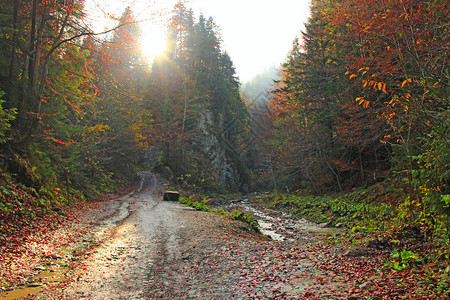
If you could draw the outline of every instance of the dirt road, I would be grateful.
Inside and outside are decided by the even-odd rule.
[[[28,236],[25,243],[9,252],[3,251],[0,260],[0,299],[8,300],[13,299],[345,299],[349,300],[412,299],[445,299],[434,296],[442,293],[430,289],[421,272],[398,272],[384,264],[390,257],[390,249],[379,249],[362,244],[351,246],[343,239],[341,244],[329,245],[326,241],[327,235],[337,235],[336,229],[324,228],[282,212],[270,210],[244,198],[214,203],[224,209],[234,209],[247,210],[256,217],[265,234],[270,235],[269,239],[250,230],[245,224],[227,219],[221,215],[197,211],[177,203],[162,201],[161,185],[153,174],[142,172],[143,183],[136,191],[117,199],[64,209],[58,221],[62,223],[40,236]]]
[[[278,233],[279,241],[270,240],[249,230],[243,223],[227,219],[220,215],[197,211],[174,202],[162,201],[162,195],[158,192],[156,178],[153,174],[142,174],[144,181],[139,190],[122,198],[104,203],[82,226],[90,227],[86,234],[57,250],[38,265],[34,277],[30,278],[25,286],[1,295],[0,299],[15,299],[19,295],[34,299],[302,299],[307,296],[319,299],[347,299],[352,285],[346,280],[323,276],[317,267],[327,255],[317,243],[321,235],[305,229],[305,223],[267,213],[249,206],[253,213],[260,215],[261,224],[283,225],[282,234]],[[22,288],[21,293],[13,295]]]
[[[234,287],[223,285],[223,278],[209,274],[203,274],[206,270],[194,270],[198,265],[198,261],[208,259],[209,253],[221,247],[229,247],[230,243],[225,239],[259,240],[260,238],[242,230],[245,226],[211,214],[200,212],[173,202],[162,201],[162,196],[154,193],[156,184],[154,175],[149,174],[143,189],[134,195],[118,200],[117,213],[113,222],[108,219],[108,223],[118,226],[105,227],[104,231],[111,230],[111,236],[98,246],[86,253],[87,258],[82,261],[72,276],[72,280],[63,289],[63,296],[69,299],[77,298],[100,299],[194,299],[229,299],[233,295]],[[215,274],[220,266],[214,266]],[[46,298],[45,294],[38,298]]]

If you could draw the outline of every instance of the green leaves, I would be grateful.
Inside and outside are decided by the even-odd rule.
[[[11,139],[11,137],[7,135],[10,130],[11,124],[10,124],[15,118],[16,113],[17,115],[17,110],[13,108],[14,109],[4,109],[1,104],[5,103],[5,101],[0,99],[0,144],[2,144]],[[0,98],[4,95],[4,94],[5,93],[0,90]]]
[[[397,250],[393,250],[393,251],[390,255],[391,259],[397,260],[393,263],[392,264],[392,268],[399,271],[403,270],[410,267],[412,263],[420,261],[420,256],[411,251],[404,249],[401,250],[403,251],[399,252]]]

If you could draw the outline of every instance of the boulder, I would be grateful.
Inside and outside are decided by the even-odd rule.
[[[352,247],[349,250],[344,253],[344,256],[349,257],[358,257],[367,256],[369,253],[367,249],[363,246],[360,246],[356,245]]]
[[[383,250],[392,249],[393,247],[389,240],[385,238],[381,239],[375,238],[370,241],[369,242],[367,246],[369,248],[380,250]]]
[[[329,223],[321,223],[317,225],[319,228],[325,228],[329,227]]]
[[[163,200],[166,201],[178,201],[179,197],[179,192],[173,191],[167,191],[164,193]]]
[[[364,283],[359,285],[359,288],[362,289],[366,289],[374,284],[370,281],[368,281]]]

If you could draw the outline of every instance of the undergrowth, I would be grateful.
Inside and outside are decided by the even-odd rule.
[[[356,189],[352,192],[344,195],[313,196],[296,193],[292,194],[273,193],[263,197],[259,201],[275,209],[286,210],[297,216],[303,217],[318,223],[327,222],[330,226],[347,227],[346,233],[339,238],[331,237],[327,240],[332,243],[343,241],[347,244],[368,243],[375,241],[386,246],[386,250],[391,252],[391,260],[386,264],[391,268],[398,271],[409,272],[418,265],[426,272],[431,284],[438,289],[449,287],[450,269],[449,263],[450,255],[449,232],[449,215],[438,213],[418,197],[414,199],[401,189],[384,184],[378,184],[367,188]]]
[[[360,201],[355,199],[354,195],[351,194],[339,197],[325,196],[320,197],[316,196],[289,194],[284,194],[274,193],[263,198],[262,201],[266,203],[270,208],[283,209],[289,210],[292,214],[304,217],[317,223],[321,223],[326,222],[336,224],[340,224],[345,227],[350,228],[362,224],[374,229],[378,227],[386,228],[394,216],[393,210],[388,206],[383,204],[379,205],[373,204],[367,201]]]
[[[342,195],[314,196],[296,193],[286,194],[276,192],[261,198],[260,201],[272,208],[288,210],[292,214],[303,217],[318,223],[327,222],[334,225],[339,224],[350,229],[361,228],[366,228],[368,232],[401,232],[412,228],[421,234],[436,246],[449,248],[448,216],[437,214],[418,199],[412,199],[401,189],[390,187],[382,184],[378,184],[367,188],[356,189],[350,193]]]
[[[204,198],[200,202],[195,199],[195,196],[190,196],[188,197],[180,197],[179,202],[194,208],[197,210],[202,211],[216,213],[222,215],[230,219],[240,221],[244,223],[255,232],[260,233],[260,229],[258,223],[252,215],[248,213],[237,210],[232,210],[231,212],[220,209],[214,209],[207,206],[207,202],[210,200],[206,197],[202,197]]]
[[[48,214],[56,214],[60,212],[62,207],[66,205],[71,201],[80,201],[84,200],[83,196],[75,190],[69,189],[71,196],[67,198],[67,189],[56,188],[49,190],[44,187],[37,189],[32,187],[28,187],[15,181],[6,174],[0,174],[0,233],[8,235],[11,235],[20,230],[25,226],[38,219],[42,218]]]

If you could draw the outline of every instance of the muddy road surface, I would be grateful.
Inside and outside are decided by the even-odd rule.
[[[319,242],[325,235],[318,227],[279,213],[268,211],[245,202],[238,205],[256,215],[268,234],[275,238],[270,239],[252,231],[244,224],[216,214],[197,211],[175,202],[164,201],[156,178],[153,174],[142,173],[142,185],[134,192],[121,198],[103,203],[81,226],[89,228],[82,236],[59,248],[36,265],[34,274],[29,276],[23,285],[0,295],[0,299],[16,299],[22,297],[33,299],[302,299],[306,297],[320,299],[346,299],[351,293],[352,285],[349,278],[335,278],[323,275],[320,266],[330,253],[323,251],[324,244]]]

